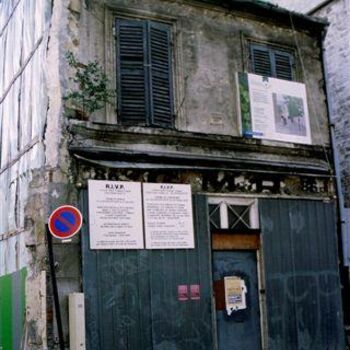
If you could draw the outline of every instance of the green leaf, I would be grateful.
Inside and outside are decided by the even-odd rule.
[[[77,60],[72,52],[68,51],[65,55],[69,65],[74,69],[74,76],[68,79],[77,85],[78,89],[70,91],[62,98],[66,101],[69,101],[81,108],[83,110],[92,113],[97,110],[104,108],[105,104],[111,102],[115,97],[115,90],[108,88],[110,82],[103,70],[102,66],[96,61],[85,64],[82,63]]]

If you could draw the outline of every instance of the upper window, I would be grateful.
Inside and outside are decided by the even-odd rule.
[[[166,24],[145,20],[116,19],[117,51],[117,83],[118,105],[118,116],[121,123],[127,125],[140,125],[166,127],[172,127],[174,123],[173,108],[171,31],[171,27]]]
[[[250,53],[252,72],[256,74],[280,79],[291,80],[295,80],[294,61],[293,53],[274,47],[260,44],[252,43],[250,45]]]

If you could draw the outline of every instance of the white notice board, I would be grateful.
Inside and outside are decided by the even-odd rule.
[[[142,205],[141,188],[141,183],[137,182],[103,181],[97,180],[88,180],[89,209],[90,249],[144,249],[143,236]]]
[[[264,139],[306,144],[311,144],[311,133],[306,91],[305,84],[293,81],[260,76],[255,74],[237,73],[237,80],[239,87],[239,95],[240,119],[242,132],[243,136]]]
[[[190,185],[180,184],[167,184],[143,183],[144,220],[146,245],[146,249],[186,249],[195,247],[194,238],[191,189]]]

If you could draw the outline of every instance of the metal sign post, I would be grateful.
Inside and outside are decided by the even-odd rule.
[[[46,225],[46,229],[48,244],[49,261],[50,269],[52,284],[54,300],[56,318],[58,333],[59,340],[60,350],[64,350],[65,349],[64,344],[63,333],[62,324],[58,294],[57,283],[55,269],[55,263],[54,259],[52,241],[52,237],[48,228],[48,225]]]
[[[53,253],[52,236],[62,240],[62,242],[69,240],[72,237],[79,231],[82,225],[82,215],[78,209],[69,205],[64,205],[54,210],[50,216],[46,226],[46,230],[48,245],[49,260],[54,300],[55,310],[57,325],[59,341],[60,350],[65,350],[61,316],[56,277],[54,255]]]

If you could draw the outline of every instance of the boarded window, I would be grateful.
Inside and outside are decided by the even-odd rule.
[[[171,30],[170,25],[144,20],[135,20],[117,19],[116,23],[117,33],[117,69],[118,111],[120,122],[126,125],[140,125],[166,127],[173,127],[172,69]]]
[[[256,74],[270,77],[274,77],[280,79],[291,80],[295,80],[294,63],[294,58],[292,53],[279,49],[265,45],[259,44],[250,44],[250,56],[251,66],[252,72]]]

